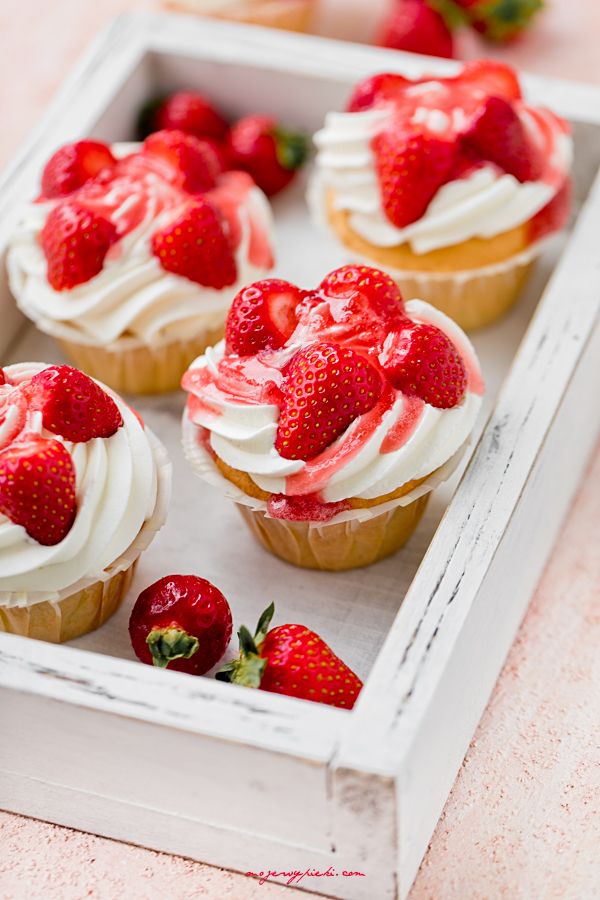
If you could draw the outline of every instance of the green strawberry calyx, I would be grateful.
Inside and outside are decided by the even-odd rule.
[[[272,602],[259,618],[254,636],[250,632],[245,626],[241,626],[238,632],[240,651],[239,657],[224,665],[216,674],[216,679],[222,681],[248,687],[259,688],[268,661],[260,655],[260,648],[268,632],[275,608]]]

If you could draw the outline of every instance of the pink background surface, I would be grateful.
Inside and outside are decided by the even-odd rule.
[[[600,751],[597,732],[600,712],[600,545],[597,538],[600,501],[600,448],[593,460],[463,764],[412,891],[410,900],[475,900],[491,898],[590,898],[599,894],[600,878],[598,799],[600,795]],[[63,900],[167,897],[171,900],[199,897],[221,900],[268,900],[293,896],[288,888],[259,884],[240,875],[0,812],[0,897],[4,900],[27,898]],[[52,19],[41,0],[1,0],[0,107],[3,113],[0,164],[7,160],[25,136],[86,43],[116,12],[150,7],[141,0],[104,0],[94,4],[75,0],[52,0]],[[553,0],[531,35],[502,55],[531,71],[600,82],[598,60],[599,0]],[[49,22],[60,23],[49,39]],[[468,41],[468,54],[474,56],[478,49]]]

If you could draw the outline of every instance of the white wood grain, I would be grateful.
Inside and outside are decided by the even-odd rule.
[[[599,425],[596,397],[598,348],[600,189],[596,183],[523,342],[473,458],[398,613],[353,714],[176,674],[158,672],[122,658],[0,635],[0,705],[11,726],[0,743],[0,806],[237,869],[345,866],[366,871],[367,879],[307,880],[300,886],[341,898],[391,898],[405,895],[583,467]],[[111,140],[122,136],[141,97],[155,88],[183,85],[191,70],[215,84],[215,96],[232,115],[257,106],[262,95],[274,113],[286,114],[293,95],[297,120],[310,129],[319,126],[325,109],[338,107],[358,77],[383,68],[414,74],[452,71],[454,64],[317,39],[164,16],[134,15],[121,18],[95,45],[66,84],[20,156],[0,182],[0,248],[6,244],[21,198],[32,195],[41,164],[58,143],[90,131]],[[529,94],[583,125],[578,147],[594,146],[600,121],[600,92],[597,88],[527,77]],[[20,323],[4,282],[0,283],[1,343],[9,346]],[[380,576],[367,572],[352,576],[365,595]],[[578,171],[587,186],[587,162],[579,157]],[[511,325],[498,327],[497,336],[506,343]],[[489,352],[494,340],[483,334],[480,349]],[[347,609],[360,607],[360,598],[352,595]]]

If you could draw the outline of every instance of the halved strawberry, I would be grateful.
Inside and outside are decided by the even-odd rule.
[[[16,439],[19,434],[26,427],[27,413],[27,404],[25,395],[23,391],[19,386],[13,387],[7,385],[0,395],[0,425],[4,446],[7,446]]]
[[[2,385],[6,384],[7,379],[6,378],[4,370],[0,367],[0,385]]]
[[[176,130],[161,130],[150,135],[144,142],[144,151],[163,160],[172,168],[175,181],[185,190],[190,193],[202,193],[214,187],[221,168],[216,155],[211,145],[192,135]]]
[[[396,227],[402,228],[421,218],[438,190],[450,177],[458,155],[458,144],[454,141],[443,140],[416,130],[403,130],[396,126],[379,133],[372,141],[385,214]]]
[[[237,276],[237,268],[235,258],[228,238],[224,231],[221,218],[215,206],[205,199],[198,197],[179,217],[164,229],[155,233],[152,239],[152,252],[158,259],[163,269],[208,287],[219,289],[235,283]]]
[[[486,160],[493,162],[506,172],[512,175],[521,182],[536,180],[542,175],[544,168],[543,156],[530,140],[518,115],[509,101],[497,96],[492,96],[487,98],[480,113],[469,128],[462,136],[463,144]]]
[[[389,335],[379,356],[379,361],[388,379],[393,386],[409,396],[417,396],[432,406],[439,408],[449,408],[458,405],[463,399],[467,385],[467,373],[462,359],[456,348],[444,332],[432,325],[412,322],[400,331]]]
[[[76,513],[76,476],[72,459],[63,444],[55,440],[48,440],[34,433],[29,433],[16,443],[0,453],[0,511],[14,523],[23,526],[29,535],[41,545],[54,545],[60,543],[71,529]]]
[[[470,61],[465,64],[461,73],[458,77],[458,81],[467,84],[472,84],[480,87],[484,93],[490,96],[498,96],[510,100],[520,99],[522,94],[518,78],[514,70],[508,65],[497,60],[484,59]]]
[[[253,355],[264,349],[281,347],[291,335],[297,324],[295,310],[304,297],[304,291],[290,283],[280,279],[267,279],[257,282],[241,290],[234,299],[227,318],[225,333],[227,353],[235,353],[241,356]]]
[[[275,446],[280,455],[288,459],[312,459],[329,446],[356,418],[372,409],[381,397],[383,382],[377,370],[363,357],[351,350],[331,343],[321,342],[299,351],[292,359],[286,374]]]
[[[116,228],[112,222],[95,212],[88,210],[74,200],[61,201],[50,213],[39,238],[47,261],[47,275],[49,283],[57,291],[68,290],[91,279],[102,270],[107,252],[118,237]]]
[[[357,112],[366,110],[395,97],[407,86],[413,83],[401,75],[394,73],[380,73],[361,81],[355,88],[347,104],[347,112]]]
[[[123,423],[123,419],[116,403],[96,382],[82,372],[68,365],[56,365],[48,367],[33,377],[27,390],[32,408],[41,410],[44,428],[68,441],[79,442],[86,442],[94,438],[107,438],[113,435]]]
[[[208,137],[220,140],[224,138],[228,129],[228,124],[207,97],[196,91],[181,91],[170,95],[163,100],[154,114],[153,121],[153,130],[166,129],[179,130],[201,138]]]
[[[406,320],[403,301],[398,286],[388,274],[375,268],[357,265],[348,265],[337,269],[326,276],[321,283],[319,289],[329,297],[358,298],[365,301],[367,307],[389,328],[399,328]]]
[[[43,199],[52,199],[66,196],[83,185],[88,180],[94,177],[104,170],[113,168],[116,161],[109,147],[101,142],[90,140],[82,140],[62,147],[54,153],[43,170],[41,185]]]

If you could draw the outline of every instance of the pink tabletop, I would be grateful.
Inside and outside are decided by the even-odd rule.
[[[600,715],[600,604],[600,545],[597,538],[600,485],[600,452],[598,448],[486,711],[467,754],[412,891],[410,900],[483,900],[489,898],[590,898],[598,895],[600,880],[598,801],[600,794],[600,753],[596,734]],[[215,868],[0,812],[0,897],[4,900],[27,898],[63,900],[167,897],[172,900],[202,897],[226,900],[290,898],[290,889],[256,882]],[[100,3],[83,3],[79,0],[53,0],[51,20],[39,0],[1,0],[0,21],[3,44],[0,60],[0,93],[3,118],[0,164],[9,159],[86,43],[115,13],[151,6],[142,0],[104,0]],[[548,10],[528,38],[503,53],[502,57],[531,71],[600,82],[598,59],[600,4],[595,0],[548,0]],[[465,50],[470,56],[484,53],[468,40]],[[50,21],[60,23],[49,38]]]

